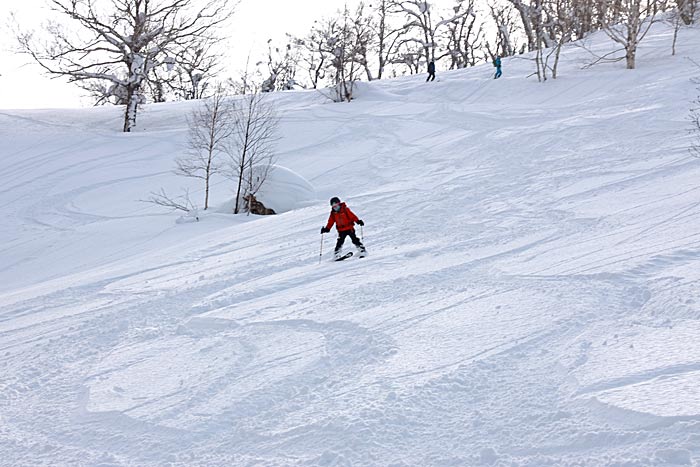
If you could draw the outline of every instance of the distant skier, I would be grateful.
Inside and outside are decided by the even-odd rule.
[[[428,76],[426,80],[426,82],[430,81],[434,81],[435,77],[435,65],[434,61],[431,60],[428,65]]]
[[[496,71],[494,77],[494,79],[498,79],[502,74],[501,64],[501,60],[500,56],[496,56],[496,57],[493,63],[494,67],[496,67]]]
[[[359,238],[357,238],[354,228],[354,223],[364,227],[364,222],[357,217],[338,197],[334,197],[330,199],[332,209],[326,226],[321,228],[321,234],[330,232],[331,227],[335,224],[338,232],[338,238],[335,247],[335,255],[336,259],[340,257],[340,252],[346,237],[349,236],[353,244],[358,248],[360,258],[366,255],[366,250]]]

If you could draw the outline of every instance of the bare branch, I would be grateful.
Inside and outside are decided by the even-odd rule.
[[[127,132],[134,128],[138,106],[145,101],[144,87],[152,70],[165,64],[168,56],[178,56],[177,52],[208,36],[233,14],[233,6],[227,5],[227,0],[210,0],[198,8],[194,8],[189,0],[104,0],[101,10],[94,9],[93,0],[51,0],[51,6],[58,16],[75,25],[80,33],[68,34],[60,24],[54,23],[47,25],[52,38],[50,42],[43,44],[37,42],[31,32],[18,33],[21,48],[49,73],[69,77],[70,82],[95,81],[107,81],[111,83],[110,87],[89,84],[84,87],[95,89],[103,89],[114,98],[114,103],[126,105],[123,130]],[[105,101],[108,96],[100,95],[97,100]]]
[[[150,192],[150,198],[141,201],[174,210],[178,210],[188,213],[197,212],[197,207],[190,201],[188,190],[183,190],[183,194],[177,198],[170,197],[162,187],[159,192]],[[199,220],[197,216],[195,220]]]

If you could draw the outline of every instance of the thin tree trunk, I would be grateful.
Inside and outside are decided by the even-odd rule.
[[[205,180],[205,195],[204,210],[207,210],[208,208],[209,193],[210,183],[211,160],[211,153],[207,164]]]
[[[244,178],[244,173],[247,162],[247,154],[250,143],[250,130],[253,108],[253,104],[250,102],[246,125],[246,130],[243,142],[242,154],[240,161],[238,177],[238,183],[236,197],[236,202],[234,210],[234,214],[239,214],[239,205],[242,185]]]
[[[238,177],[238,183],[236,195],[236,200],[234,208],[234,214],[239,214],[239,206],[241,191],[243,180],[245,165],[242,163],[239,170]],[[242,157],[244,161],[245,160],[247,148],[247,141],[244,145]]]
[[[555,56],[555,60],[554,65],[552,71],[552,78],[555,79],[557,78],[557,73],[558,65],[560,57],[560,53],[562,48],[562,43],[563,39],[562,39],[557,46]]]
[[[672,46],[672,56],[675,56],[676,52],[676,47],[678,32],[678,27],[676,27],[675,26],[674,31]]]

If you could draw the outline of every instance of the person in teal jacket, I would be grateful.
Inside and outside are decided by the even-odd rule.
[[[495,71],[494,79],[498,79],[502,74],[501,65],[501,60],[500,56],[496,56],[496,57],[493,63],[496,68],[496,73]]]

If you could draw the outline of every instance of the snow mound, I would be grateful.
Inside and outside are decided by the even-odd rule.
[[[256,195],[256,199],[264,204],[266,208],[271,208],[278,214],[294,210],[314,204],[317,200],[316,191],[309,181],[296,172],[280,165],[273,165],[266,177],[265,183]],[[235,198],[225,203],[216,210],[219,212],[232,212],[235,202]]]

